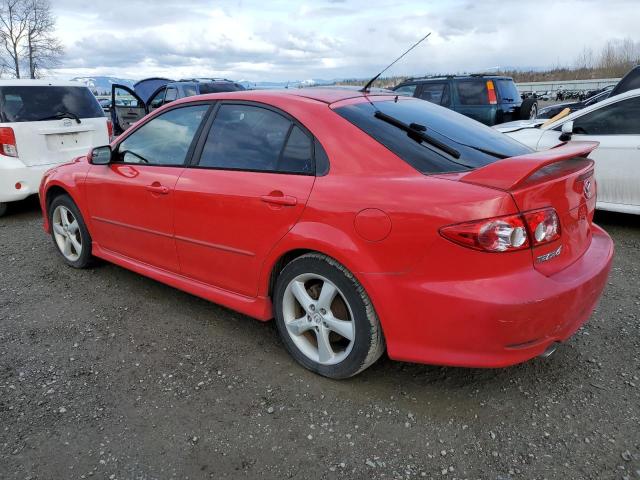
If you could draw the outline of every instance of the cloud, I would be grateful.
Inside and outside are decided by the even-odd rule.
[[[597,49],[608,39],[630,37],[638,41],[636,21],[637,2],[633,0],[610,0],[607,4],[594,0],[572,0],[564,2],[549,0],[521,0],[517,2],[454,0],[411,1],[390,0],[378,7],[369,0],[262,1],[254,0],[126,0],[57,0],[52,3],[58,19],[58,32],[67,52],[58,74],[62,76],[111,74],[115,76],[138,78],[155,75],[170,76],[228,76],[236,79],[263,80],[350,77],[364,78],[380,70],[425,33],[432,31],[432,36],[391,70],[390,74],[414,74],[477,71],[496,65],[507,67],[548,67],[559,63],[569,65],[585,45]]]

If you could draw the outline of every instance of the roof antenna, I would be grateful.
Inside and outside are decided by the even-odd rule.
[[[375,76],[367,82],[367,84],[359,91],[365,93],[369,92],[371,85],[387,70],[401,59],[412,50],[425,40],[431,35],[431,31],[423,37],[417,42],[413,45],[395,60]]]

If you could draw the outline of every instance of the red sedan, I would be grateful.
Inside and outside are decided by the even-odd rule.
[[[304,89],[284,91],[249,91],[191,97],[161,107],[128,130],[110,146],[96,148],[86,157],[48,171],[40,190],[45,226],[65,262],[76,268],[87,267],[95,256],[264,321],[275,318],[284,345],[300,364],[322,375],[339,379],[358,374],[386,352],[394,360],[473,367],[502,367],[550,353],[558,342],[566,340],[588,319],[604,288],[614,252],[611,238],[592,222],[596,198],[592,161],[586,157],[598,144],[572,142],[539,154],[491,129],[447,109],[417,99],[336,89]]]

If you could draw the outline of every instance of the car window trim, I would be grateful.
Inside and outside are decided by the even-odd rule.
[[[278,108],[265,103],[255,101],[235,100],[224,100],[216,102],[215,107],[209,116],[202,130],[194,151],[191,162],[185,165],[187,168],[230,171],[236,171],[266,173],[272,173],[284,175],[317,176],[322,176],[328,173],[329,168],[324,168],[326,173],[318,174],[315,150],[316,146],[316,141],[321,144],[313,134],[300,122],[297,119],[286,112]],[[208,135],[220,109],[224,105],[245,105],[254,107],[267,109],[284,117],[292,123],[287,134],[287,136],[280,152],[276,166],[278,165],[287,143],[290,134],[292,130],[293,125],[298,126],[310,139],[312,146],[312,169],[311,173],[294,172],[286,172],[274,170],[268,170],[205,166],[199,165],[204,148]]]
[[[195,133],[185,157],[185,161],[181,164],[148,164],[128,163],[118,160],[110,162],[119,165],[134,165],[152,167],[167,167],[174,168],[187,167],[192,159],[197,142],[207,121],[208,121],[215,106],[216,101],[198,101],[173,105],[163,110],[159,113],[143,123],[134,126],[131,132],[122,138],[118,138],[117,142],[113,147],[113,153],[118,154],[120,145],[123,141],[145,125],[164,114],[177,109],[202,105],[208,105],[209,107],[205,113],[204,117]]]

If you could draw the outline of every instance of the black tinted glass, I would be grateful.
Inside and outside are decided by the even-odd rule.
[[[474,81],[461,81],[456,83],[457,90],[460,104],[465,105],[483,105],[488,104],[488,92],[485,80],[476,80]]]
[[[578,134],[599,135],[636,135],[640,134],[640,97],[636,97],[617,102],[584,115],[574,120],[574,132]]]
[[[221,106],[217,113],[208,136],[199,162],[200,166],[229,169],[265,171],[276,171],[278,163],[291,123],[287,118],[268,109],[246,105],[231,105],[227,104]]]
[[[439,105],[446,105],[449,103],[448,86],[446,83],[426,83],[422,85],[422,89],[419,96],[422,100],[426,100]]]
[[[521,99],[520,95],[515,84],[512,80],[501,79],[492,81],[496,84],[501,100],[510,103],[515,102],[519,102]]]
[[[183,165],[195,134],[209,107],[205,105],[196,105],[174,109],[164,113],[153,119],[128,136],[118,147],[119,160],[128,163],[133,163],[155,165]]]
[[[312,146],[312,141],[299,127],[294,126],[291,132],[278,166],[278,171],[290,173],[310,174],[313,173]]]
[[[97,100],[88,88],[84,87],[38,86],[2,86],[0,90],[0,99],[3,121],[8,122],[25,122],[45,120],[52,120],[60,117],[60,114],[69,113],[80,118],[90,118],[105,117],[104,113]]]
[[[490,151],[501,156],[516,156],[531,152],[528,147],[491,128],[448,109],[415,99],[406,99],[396,102],[391,99],[387,101],[364,102],[337,108],[335,111],[375,139],[422,173],[431,173],[464,171],[489,164],[499,158],[486,152]],[[406,124],[414,123],[426,127],[426,134],[460,152],[460,158],[456,159],[425,142],[416,141],[403,130],[375,116],[376,109]],[[474,148],[484,149],[484,153]]]
[[[218,83],[214,82],[208,83],[200,83],[199,86],[200,94],[227,92],[242,90],[245,88],[242,85],[231,82],[220,82]]]

